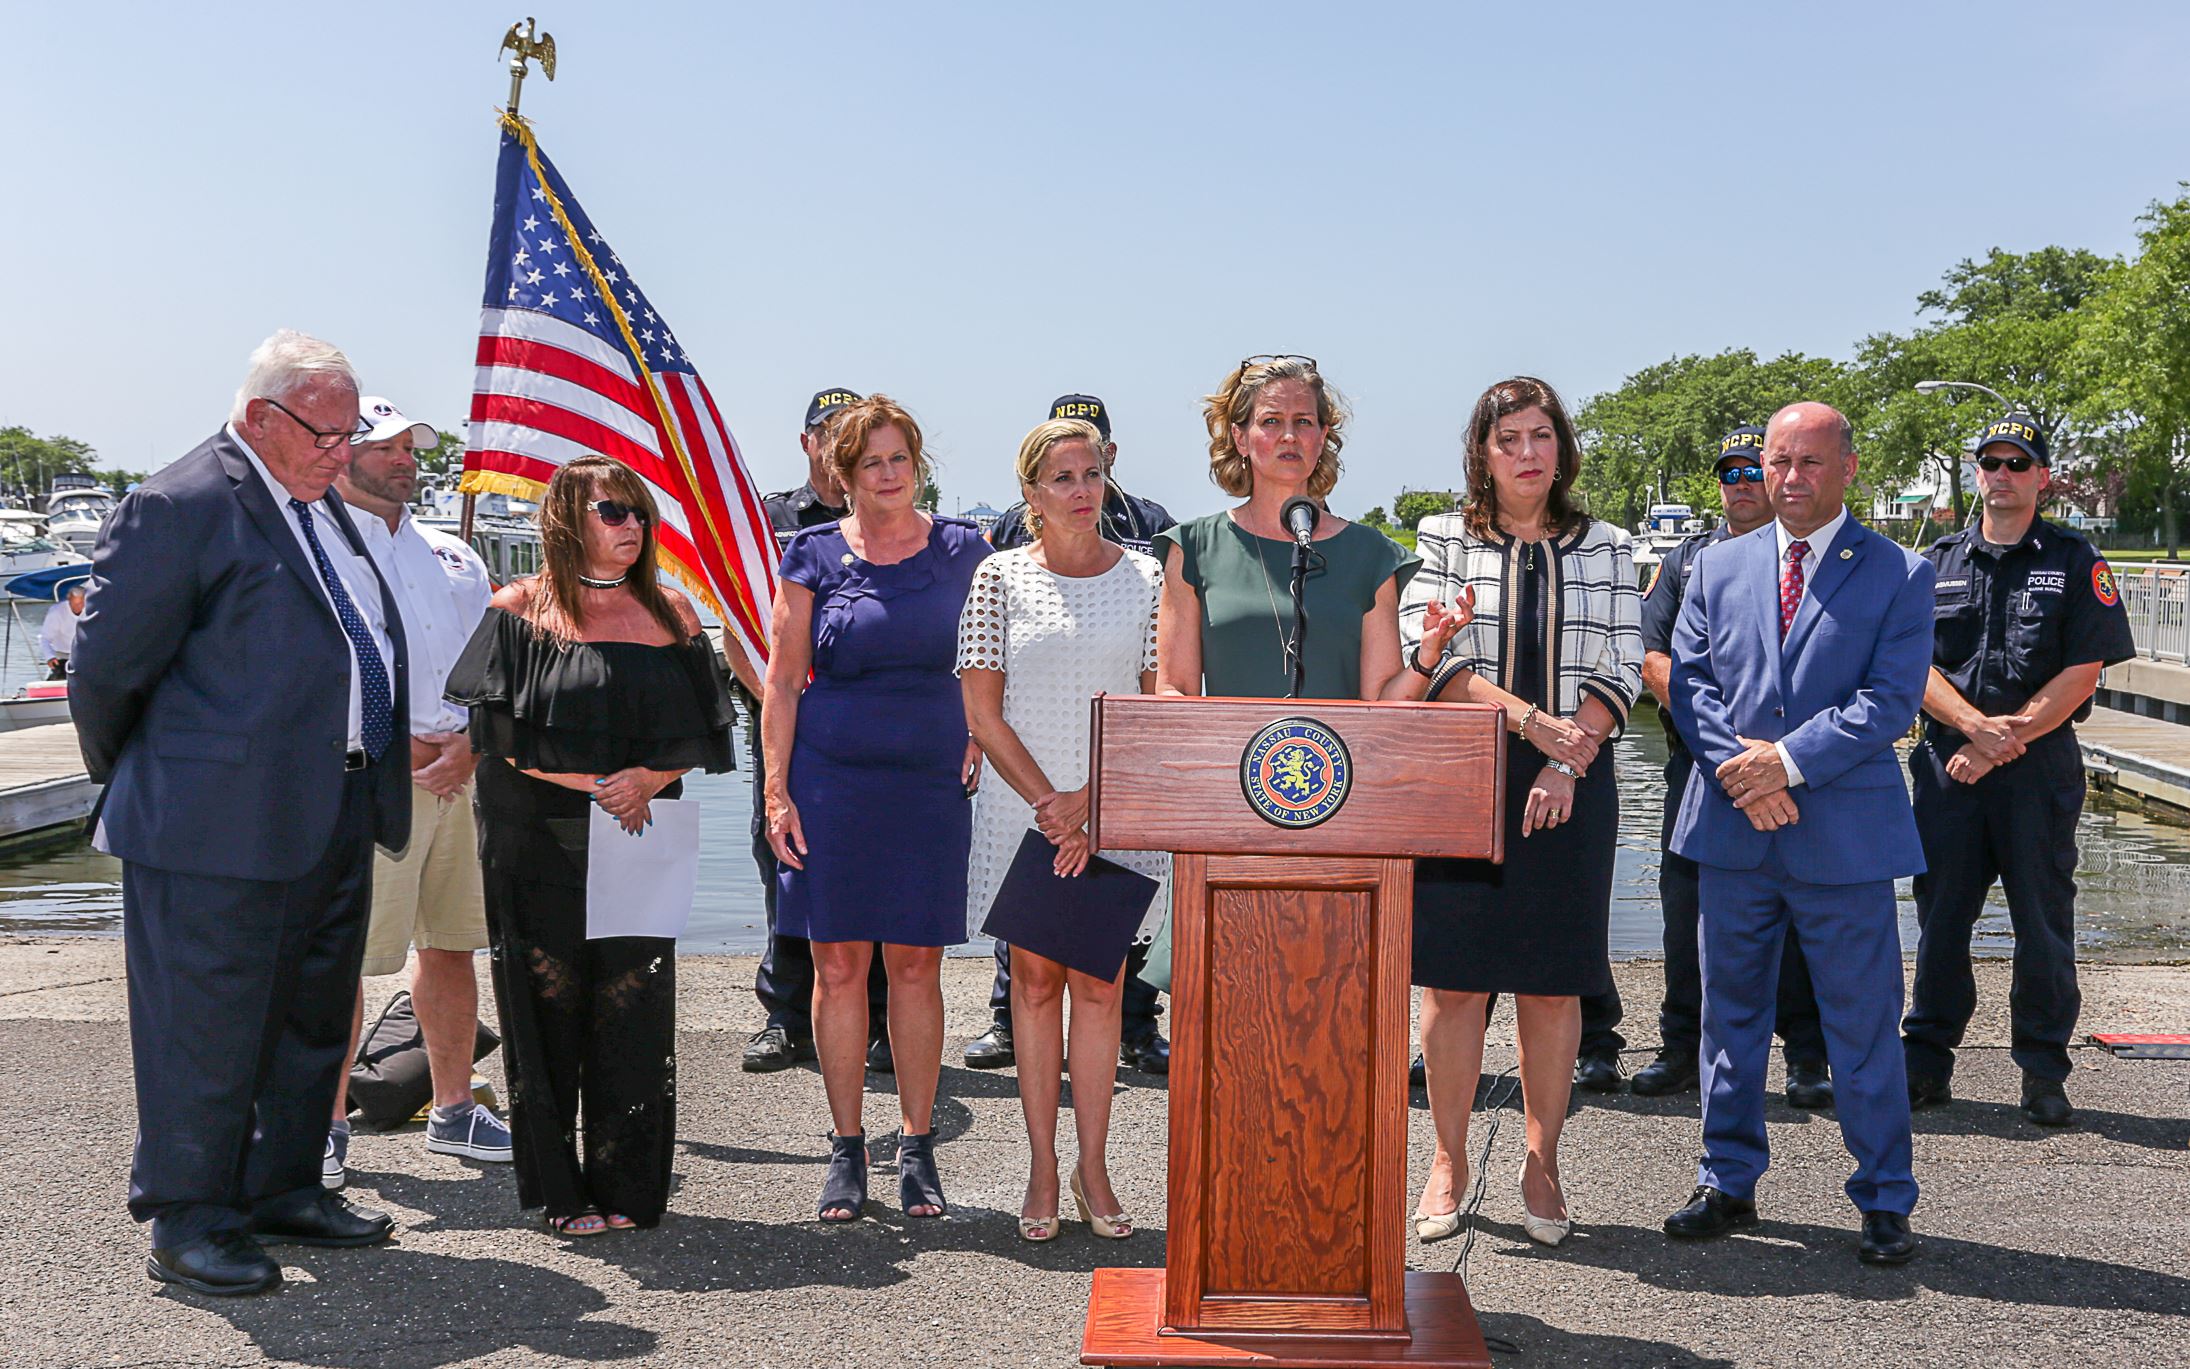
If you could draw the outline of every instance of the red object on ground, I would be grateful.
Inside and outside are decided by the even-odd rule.
[[[2087,1038],[2091,1043],[2106,1048],[2119,1057],[2130,1058],[2190,1059],[2190,1033],[2090,1033]]]

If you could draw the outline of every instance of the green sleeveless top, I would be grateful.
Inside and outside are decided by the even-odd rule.
[[[1224,510],[1159,532],[1152,538],[1155,556],[1167,561],[1170,546],[1180,550],[1182,578],[1197,591],[1200,602],[1204,693],[1213,696],[1284,698],[1290,689],[1282,644],[1293,620],[1289,584],[1293,543],[1249,534]],[[1358,699],[1361,694],[1360,659],[1363,620],[1383,583],[1395,578],[1400,591],[1421,565],[1421,559],[1371,527],[1352,522],[1336,536],[1312,544],[1317,557],[1306,582],[1307,619],[1304,698]]]

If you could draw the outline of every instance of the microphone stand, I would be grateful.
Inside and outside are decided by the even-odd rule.
[[[1288,699],[1301,698],[1305,685],[1305,662],[1304,651],[1307,617],[1305,602],[1305,582],[1309,570],[1311,551],[1307,541],[1296,540],[1292,555],[1290,582],[1290,592],[1293,608],[1293,624],[1291,638],[1286,647],[1291,679]]]

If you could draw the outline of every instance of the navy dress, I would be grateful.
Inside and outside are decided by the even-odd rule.
[[[813,678],[800,700],[787,782],[808,846],[804,871],[783,866],[778,875],[778,928],[781,934],[828,942],[873,941],[915,946],[947,946],[965,941],[971,812],[959,777],[969,737],[955,664],[959,618],[977,565],[992,551],[970,521],[937,516],[924,549],[898,563],[876,566],[854,555],[837,524],[797,533],[786,548],[780,576],[813,592]]]

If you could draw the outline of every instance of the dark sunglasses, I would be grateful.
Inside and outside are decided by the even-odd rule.
[[[1739,466],[1720,468],[1717,473],[1719,482],[1724,486],[1733,486],[1744,482],[1753,483],[1762,483],[1764,476],[1763,468],[1757,465],[1739,465]]]
[[[1319,371],[1315,358],[1294,354],[1258,354],[1243,359],[1239,364],[1239,369],[1242,373],[1257,366],[1272,365],[1288,361],[1302,363],[1309,371]]]
[[[2032,457],[2024,455],[2003,458],[1997,456],[1985,455],[1977,458],[1977,465],[1985,472],[1996,472],[2004,466],[2013,473],[2020,474],[2028,472],[2035,463]]]
[[[636,517],[643,524],[648,521],[646,513],[635,506],[611,499],[603,499],[594,502],[588,506],[596,513],[604,525],[613,528],[622,526],[629,518]]]

